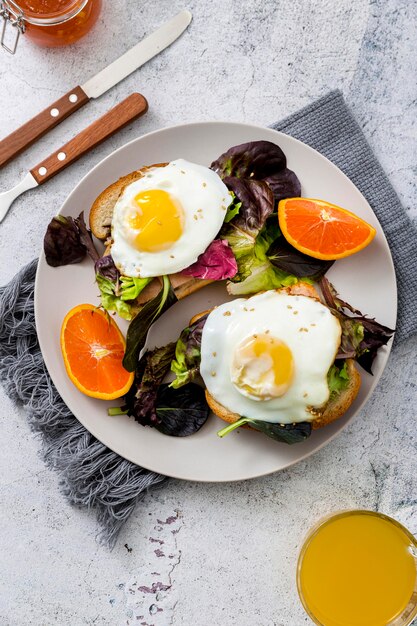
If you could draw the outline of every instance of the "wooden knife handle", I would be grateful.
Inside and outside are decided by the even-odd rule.
[[[148,108],[148,104],[145,98],[139,93],[134,93],[109,111],[78,134],[71,140],[36,166],[30,172],[38,183],[42,184],[64,169],[86,153],[114,134],[114,133],[145,113]]]
[[[89,99],[81,87],[77,86],[47,108],[4,139],[0,143],[0,168],[20,153],[31,145],[40,137],[56,126],[62,121],[89,101]]]

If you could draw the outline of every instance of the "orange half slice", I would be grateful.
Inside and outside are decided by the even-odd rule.
[[[375,237],[376,231],[372,226],[351,212],[322,200],[302,198],[291,198],[279,201],[278,216],[280,228],[287,241],[299,251],[314,258],[325,260],[335,260],[352,255],[366,247]]]
[[[61,348],[67,373],[74,385],[83,393],[88,396],[105,400],[111,400],[125,395],[133,383],[134,373],[130,373],[125,370],[122,364],[125,348],[125,340],[115,321],[105,312],[90,304],[80,304],[68,312],[63,322],[61,332]]]

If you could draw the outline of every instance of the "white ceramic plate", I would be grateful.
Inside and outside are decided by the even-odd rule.
[[[61,323],[68,310],[80,303],[98,303],[98,291],[95,285],[92,265],[89,259],[80,264],[57,268],[48,267],[42,253],[38,268],[35,293],[36,322],[40,345],[49,373],[64,401],[83,425],[97,438],[121,456],[148,469],[178,478],[200,481],[229,481],[246,479],[281,470],[308,456],[327,443],[350,422],[372,392],[386,364],[390,348],[381,349],[375,362],[373,377],[362,371],[362,386],[358,397],[345,416],[333,424],[314,432],[306,442],[290,446],[276,442],[259,433],[239,430],[220,440],[215,433],[224,423],[213,415],[198,433],[186,438],[167,437],[150,428],[144,428],[125,416],[107,417],[108,405],[117,406],[117,401],[108,403],[86,397],[77,390],[66,375],[60,349],[59,339]],[[377,229],[377,236],[369,247],[350,258],[336,262],[328,274],[342,298],[380,322],[394,329],[396,320],[396,280],[389,248],[378,221],[366,200],[348,178],[328,160],[306,145],[286,135],[266,128],[236,123],[211,122],[171,127],[137,138],[113,153],[91,170],[75,188],[61,208],[61,214],[77,216],[82,209],[87,215],[92,202],[103,189],[119,177],[145,165],[182,158],[207,165],[230,147],[247,141],[268,140],[277,143],[286,154],[289,168],[295,171],[301,181],[303,196],[321,198],[354,211]],[[176,304],[153,326],[148,342],[150,346],[162,345],[177,338],[180,331],[194,314],[227,300],[224,285],[212,285]],[[121,330],[126,330],[127,324],[121,319]]]

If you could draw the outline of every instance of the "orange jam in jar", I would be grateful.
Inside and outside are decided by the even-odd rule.
[[[86,35],[97,21],[103,0],[5,0],[4,5],[12,10],[12,18],[18,16],[19,22],[22,26],[21,31],[29,39],[39,46],[48,47],[57,47],[69,45],[77,41]]]

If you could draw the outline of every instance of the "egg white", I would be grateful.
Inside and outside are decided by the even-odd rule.
[[[333,363],[340,344],[341,336],[340,323],[327,307],[309,297],[279,293],[275,291],[268,291],[247,299],[241,298],[219,306],[210,313],[205,323],[202,335],[200,372],[208,391],[214,399],[230,411],[240,415],[272,423],[292,423],[312,420],[313,416],[307,407],[321,407],[329,400],[327,373]],[[235,350],[243,339],[268,330],[270,335],[284,341],[291,350],[294,361],[294,375],[288,391],[282,396],[266,400],[252,399],[242,394],[232,382],[232,361]]]
[[[153,277],[178,272],[190,266],[215,238],[222,226],[227,208],[231,201],[230,193],[218,175],[206,167],[179,159],[163,167],[152,168],[141,178],[127,186],[115,206],[112,221],[112,242],[111,253],[116,266],[123,275],[134,277]],[[135,210],[134,199],[138,193],[154,189],[163,190],[169,193],[181,205],[184,216],[182,236],[167,249],[155,252],[139,251],[131,242],[133,229],[129,225],[129,218]]]

